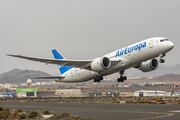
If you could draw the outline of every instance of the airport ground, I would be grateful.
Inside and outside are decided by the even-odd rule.
[[[99,103],[91,103],[93,104],[87,103],[73,103],[53,102],[33,102],[5,101],[0,101],[0,106],[6,108],[4,107],[11,109],[21,109],[24,111],[38,111],[49,110],[52,114],[55,113],[57,114],[66,112],[70,114],[71,115],[76,115],[82,117],[80,118],[85,118],[99,120],[146,120],[150,119],[161,120],[179,120],[180,118],[180,106],[179,104],[175,105],[165,104],[123,104],[109,103],[105,104]]]

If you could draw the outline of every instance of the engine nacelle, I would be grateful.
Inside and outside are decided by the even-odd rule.
[[[110,67],[111,65],[111,63],[109,59],[110,58],[104,57],[100,58],[99,58],[95,60],[91,63],[91,69],[94,71],[102,71]]]
[[[158,65],[158,61],[155,59],[151,59],[153,60],[149,60],[145,62],[142,62],[139,68],[141,71],[146,72],[152,71],[157,69]]]

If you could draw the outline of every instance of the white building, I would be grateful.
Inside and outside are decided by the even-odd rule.
[[[132,85],[129,83],[118,83],[118,87],[130,87]]]
[[[163,85],[161,84],[166,85],[166,82],[151,82],[148,84],[157,85]]]
[[[160,91],[146,90],[139,90],[134,92],[134,96],[142,97],[143,96],[170,96],[170,94],[169,94],[165,91]]]

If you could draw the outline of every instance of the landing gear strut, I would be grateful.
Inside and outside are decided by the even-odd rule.
[[[120,78],[117,79],[118,82],[125,82],[123,81],[128,79],[126,78],[128,77],[124,76],[123,77],[124,71],[120,71]]]
[[[167,55],[165,53],[161,53],[163,54],[160,54],[160,58],[159,62],[162,63],[163,63],[166,61],[163,59],[162,58]]]
[[[104,79],[103,78],[102,76],[101,76],[96,76],[96,78],[94,78],[94,82],[99,82]]]

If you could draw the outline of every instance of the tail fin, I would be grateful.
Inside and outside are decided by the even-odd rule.
[[[68,66],[57,65],[59,69],[61,74],[62,74],[69,70],[73,68],[74,67]],[[55,59],[59,59],[64,60],[66,59],[55,49],[53,49],[52,52],[54,56]]]

